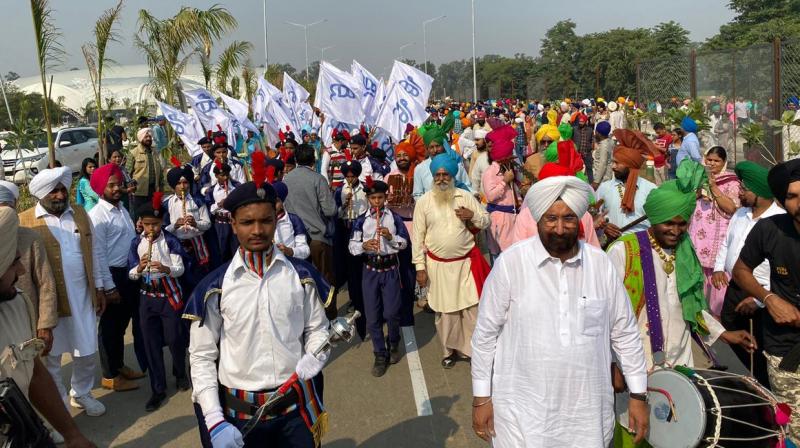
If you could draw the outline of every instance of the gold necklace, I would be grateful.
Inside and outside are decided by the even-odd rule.
[[[664,263],[663,268],[667,275],[673,274],[675,268],[674,264],[676,258],[674,253],[671,255],[667,255],[655,239],[648,230],[647,234],[652,247],[656,252],[659,257]]]
[[[617,188],[620,200],[620,202],[622,202],[624,197],[624,189],[622,184],[620,182],[618,185],[617,183]]]

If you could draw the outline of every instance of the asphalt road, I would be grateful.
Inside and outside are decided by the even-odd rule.
[[[417,312],[415,328],[404,330],[405,355],[398,364],[391,366],[383,378],[373,378],[370,373],[373,359],[371,342],[356,342],[335,348],[331,362],[326,366],[324,400],[329,413],[329,430],[322,442],[325,448],[361,448],[382,447],[405,448],[451,447],[466,448],[489,446],[473,435],[471,428],[471,389],[469,364],[460,361],[452,370],[445,370],[440,366],[441,348],[434,332],[433,315]],[[98,388],[93,393],[107,408],[107,413],[100,417],[88,417],[81,411],[73,409],[73,414],[81,430],[100,447],[199,447],[199,437],[189,392],[177,392],[173,378],[168,378],[168,402],[156,412],[146,414],[144,406],[150,394],[148,379],[139,380],[141,387],[134,391],[117,393]],[[745,373],[744,369],[727,347],[716,343],[715,347],[722,361],[738,373]],[[129,366],[136,366],[129,332],[127,336],[126,361]],[[71,372],[69,357],[65,357],[64,378],[68,379]],[[171,371],[169,351],[165,350],[167,372]],[[339,297],[339,304],[347,301],[346,294]]]

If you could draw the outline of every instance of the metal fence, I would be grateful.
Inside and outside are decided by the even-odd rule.
[[[800,96],[800,41],[776,41],[771,44],[758,45],[732,50],[710,51],[692,51],[673,57],[643,61],[637,64],[636,94],[638,102],[650,111],[680,107],[685,99],[699,99],[706,105],[710,116],[712,106],[718,106],[721,114],[729,117],[732,124],[732,132],[718,135],[711,130],[701,132],[705,145],[718,144],[727,147],[733,158],[732,162],[748,159],[767,164],[774,160],[781,160],[798,155],[788,150],[790,141],[799,140],[795,143],[800,147],[800,127],[795,131],[788,131],[792,127],[771,125],[770,120],[779,120],[786,109],[786,101],[793,96]],[[752,132],[757,128],[764,132],[754,141]]]

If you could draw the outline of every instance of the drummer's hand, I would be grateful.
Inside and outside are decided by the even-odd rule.
[[[738,304],[735,309],[735,312],[743,315],[752,316],[759,308],[755,301],[755,298],[751,297],[747,297]]]
[[[776,295],[774,294],[769,295],[763,300],[769,313],[778,325],[791,325],[796,326],[800,325],[800,311],[797,307]]]
[[[486,402],[486,400],[491,400],[491,397],[473,397],[473,410],[472,414],[473,422],[473,429],[478,437],[490,443],[492,439],[495,435],[493,419],[493,405],[491,402],[475,407],[475,406]]]
[[[628,407],[629,419],[629,427],[634,435],[634,444],[643,441],[649,429],[649,418],[650,414],[648,404],[642,400],[630,399]]]
[[[751,353],[757,348],[755,338],[748,332],[744,330],[739,330],[735,331],[726,331],[721,334],[720,338],[730,345],[739,345],[747,351]]]
[[[621,235],[621,231],[619,227],[613,224],[609,223],[608,222],[604,228],[605,235],[610,239],[613,240],[618,239]]]
[[[726,274],[722,271],[718,271],[713,273],[711,281],[713,286],[718,290],[723,287],[727,287],[729,282]]]

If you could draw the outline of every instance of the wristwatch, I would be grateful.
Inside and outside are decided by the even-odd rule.
[[[648,395],[645,391],[645,393],[631,393],[633,392],[629,393],[629,397],[634,400],[642,401],[646,403],[648,402]]]

